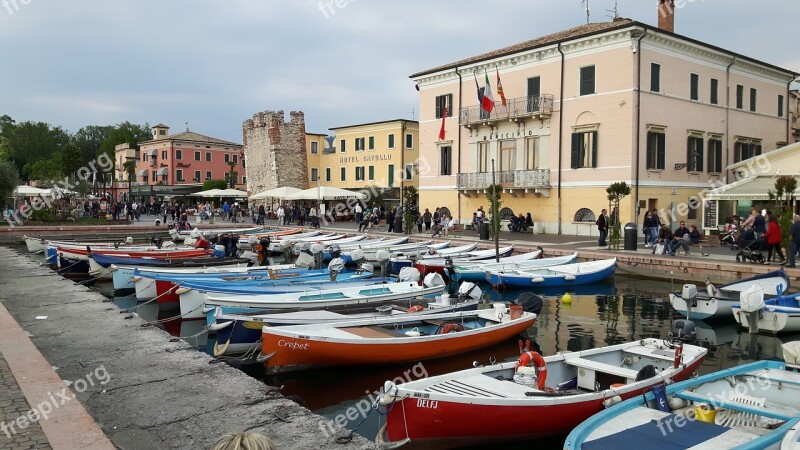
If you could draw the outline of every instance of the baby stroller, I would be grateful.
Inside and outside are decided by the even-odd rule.
[[[753,239],[746,243],[742,241],[740,249],[736,256],[736,262],[744,262],[748,261],[754,263],[763,264],[766,259],[762,252],[765,242],[763,238]]]
[[[723,246],[730,246],[731,249],[734,250],[738,248],[736,235],[737,229],[733,228],[728,231],[723,231],[720,235],[720,244]]]

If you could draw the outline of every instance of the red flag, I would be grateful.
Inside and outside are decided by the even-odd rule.
[[[501,99],[502,106],[506,106],[507,102],[504,93],[499,74],[499,71],[496,67],[497,81],[497,91]]]
[[[448,109],[446,107],[442,109],[442,122],[439,134],[439,140],[442,141],[445,139],[446,132],[445,129],[445,121],[448,113]]]
[[[491,113],[494,107],[494,102],[491,90],[490,82],[488,76],[488,72],[485,71],[485,87],[483,93],[481,104],[481,108],[488,113]]]

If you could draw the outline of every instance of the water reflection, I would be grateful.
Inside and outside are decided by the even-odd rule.
[[[537,323],[526,332],[534,347],[545,356],[561,351],[578,351],[650,337],[664,337],[670,331],[672,320],[677,318],[667,299],[667,293],[675,287],[667,282],[616,277],[614,281],[578,287],[570,291],[571,302],[562,302],[563,291],[540,290],[545,300]],[[472,367],[474,360],[482,364],[518,358],[517,338],[495,346],[445,359],[389,366],[331,368],[272,377],[265,376],[263,366],[232,359],[227,362],[254,377],[274,386],[283,386],[282,391],[285,395],[296,395],[302,398],[310,409],[329,418],[336,418],[358,404],[363,405],[374,400],[374,393],[386,380],[409,379],[435,375]],[[709,324],[696,321],[698,341],[710,351],[700,370],[704,374],[759,359],[782,359],[781,343],[800,339],[800,335],[791,336],[749,335],[733,323]],[[175,315],[178,311],[160,312],[157,303],[138,306],[137,312],[145,321],[164,322],[157,325],[173,336],[195,336],[186,341],[211,354],[215,336],[208,337],[203,331],[205,321],[166,320]],[[488,302],[515,300],[521,291],[495,292],[489,285],[483,287]],[[371,440],[379,427],[377,414],[372,414],[357,431]],[[122,309],[136,306],[135,297],[117,297],[112,300]],[[561,448],[563,437],[534,443],[541,448]],[[361,422],[360,414],[353,420],[346,420],[345,427],[349,429]],[[97,288],[109,296],[108,288],[98,284]]]

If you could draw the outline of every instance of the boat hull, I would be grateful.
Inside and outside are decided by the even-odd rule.
[[[702,297],[698,296],[691,307],[691,311],[687,313],[687,302],[680,296],[670,292],[670,301],[676,312],[691,320],[710,320],[726,318],[730,318],[732,313],[732,307],[739,302],[739,298],[732,298]],[[687,317],[688,313],[691,317]]]
[[[759,331],[768,331],[774,333],[793,333],[800,332],[800,308],[776,307],[772,307],[758,312],[758,318],[757,325]],[[750,326],[748,314],[741,311],[737,304],[732,309],[733,315],[738,324],[746,328]]]
[[[520,288],[557,287],[596,283],[613,276],[616,268],[612,266],[606,269],[591,273],[579,274],[569,277],[560,274],[557,275],[538,277],[510,275],[494,273],[487,273],[485,278],[493,287]]]

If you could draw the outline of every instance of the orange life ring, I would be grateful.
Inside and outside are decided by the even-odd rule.
[[[520,366],[530,366],[532,362],[537,374],[537,387],[540,391],[545,389],[545,383],[547,375],[547,369],[545,360],[538,352],[532,351],[527,351],[522,354],[518,360],[517,371]]]
[[[463,331],[463,328],[464,329],[462,325],[457,323],[447,323],[442,326],[437,333],[438,334],[447,334],[452,332]]]
[[[408,313],[413,313],[422,311],[425,308],[421,305],[414,305],[407,310]]]

